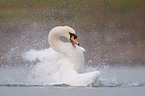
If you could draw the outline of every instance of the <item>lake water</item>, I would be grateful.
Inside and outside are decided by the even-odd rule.
[[[144,96],[145,94],[145,87],[140,87],[124,88],[108,87],[99,87],[95,88],[81,87],[64,87],[48,86],[36,86],[34,87],[0,87],[0,92],[1,96]]]
[[[6,66],[8,67],[1,67],[0,70],[0,96],[46,96],[92,96],[144,96],[145,94],[145,77],[144,72],[145,74],[145,69],[144,65],[143,67],[89,67],[87,66],[85,70],[87,71],[98,70],[100,71],[101,75],[100,79],[91,87],[76,87],[64,85],[57,85],[53,86],[45,85],[40,85],[36,83],[33,83],[28,80],[28,76],[30,73],[31,69],[30,65],[29,67],[24,66],[22,67],[12,67]]]

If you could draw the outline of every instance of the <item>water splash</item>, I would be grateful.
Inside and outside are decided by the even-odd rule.
[[[92,71],[100,69],[101,75],[100,79],[95,84],[94,83],[92,87],[140,87],[145,86],[145,77],[142,76],[142,72],[145,72],[144,68],[114,68],[110,67],[106,69],[101,69],[97,67],[88,67],[88,65],[85,69],[86,72]],[[43,82],[39,79],[33,79],[28,77],[31,75],[32,75],[32,70],[34,66],[19,66],[15,67],[5,66],[0,68],[0,86],[23,86],[27,87],[34,86],[48,86],[48,82],[43,79],[42,78]],[[129,73],[136,74],[140,74],[140,76],[135,77],[131,77],[131,74]],[[69,85],[63,84],[59,84],[61,85],[53,85],[56,86],[61,86],[65,87]],[[128,72],[128,74],[124,74],[124,72]],[[35,81],[38,80],[40,81]],[[126,78],[127,77],[129,78]],[[120,79],[121,78],[123,79]]]
[[[21,55],[22,53],[27,51],[32,48],[40,49],[45,47],[48,48],[47,38],[48,32],[47,26],[44,26],[47,28],[42,27],[42,25],[35,22],[29,26],[25,27],[23,27],[19,26],[19,31],[23,31],[18,34],[20,35],[16,37],[16,34],[12,34],[12,36],[10,37],[14,38],[13,40],[9,39],[6,41],[10,41],[4,49],[6,49],[6,53],[2,55],[2,56],[0,59],[0,85],[13,86],[38,86],[46,85],[49,83],[44,81],[46,80],[41,79],[45,83],[41,83],[40,84],[41,80],[32,80],[29,76],[32,74],[32,70],[37,61],[35,62],[30,63],[23,60],[22,61]],[[102,62],[100,62],[96,64],[92,64],[98,57],[100,61],[100,59],[99,56],[96,56],[96,53],[93,53],[88,45],[83,45],[87,47],[89,47],[87,51],[89,53],[91,53],[91,55],[86,55],[89,56],[93,56],[93,58],[91,57],[87,57],[89,58],[88,63],[88,65],[99,65],[99,67],[87,66],[86,65],[85,71],[88,72],[92,71],[99,70],[101,74],[101,77],[99,81],[95,84],[92,86],[99,87],[126,87],[143,86],[145,85],[144,80],[145,82],[145,77],[142,76],[145,72],[143,68],[112,68],[107,65],[106,64],[107,58],[108,58],[107,54],[103,56],[105,56],[103,60],[101,59]],[[99,48],[100,50],[101,48],[101,44],[100,46],[93,44],[93,49]],[[5,66],[3,65],[7,64],[10,66]],[[94,39],[96,36],[96,33],[92,36],[95,36]],[[91,38],[91,42],[93,42]],[[85,41],[81,43],[83,43],[86,41],[84,40]],[[84,37],[83,34],[82,37]],[[6,43],[8,42],[3,42]]]

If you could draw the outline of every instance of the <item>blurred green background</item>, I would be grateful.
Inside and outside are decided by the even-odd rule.
[[[1,44],[0,49],[1,65],[11,63],[17,63],[15,59],[20,60],[19,58],[21,53],[31,49],[31,48],[40,49],[48,48],[47,37],[48,33],[53,27],[61,25],[67,25],[73,27],[76,31],[78,35],[78,38],[81,44],[87,51],[85,55],[86,59],[86,63],[90,64],[99,65],[133,65],[145,65],[145,0],[0,0],[0,42]]]

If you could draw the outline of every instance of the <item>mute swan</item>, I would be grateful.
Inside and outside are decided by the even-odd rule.
[[[31,61],[35,61],[36,59],[40,60],[40,62],[36,64],[35,68],[34,68],[33,72],[36,76],[36,77],[48,79],[48,81],[47,81],[49,85],[60,84],[67,84],[73,86],[88,86],[96,82],[100,74],[98,71],[91,72],[85,73],[79,73],[83,71],[84,67],[84,56],[83,51],[84,53],[85,49],[77,45],[79,45],[79,44],[77,40],[77,36],[75,32],[71,27],[67,26],[59,26],[54,28],[50,31],[50,32],[48,36],[48,41],[51,47],[48,49],[36,51],[37,50],[31,50],[23,54],[23,57]],[[72,43],[60,41],[60,38],[62,36],[68,39]],[[48,77],[50,78],[47,78]]]

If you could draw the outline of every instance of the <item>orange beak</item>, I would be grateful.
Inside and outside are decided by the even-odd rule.
[[[73,37],[75,36],[72,36],[71,38],[71,42],[72,40],[75,44],[79,45],[78,41],[76,41],[78,40]]]
[[[78,39],[73,38],[75,37],[73,35],[70,40],[71,40],[71,42],[75,49],[76,46],[74,45],[76,44],[79,45],[79,44],[77,40]],[[74,43],[75,43],[75,44],[74,44]]]

